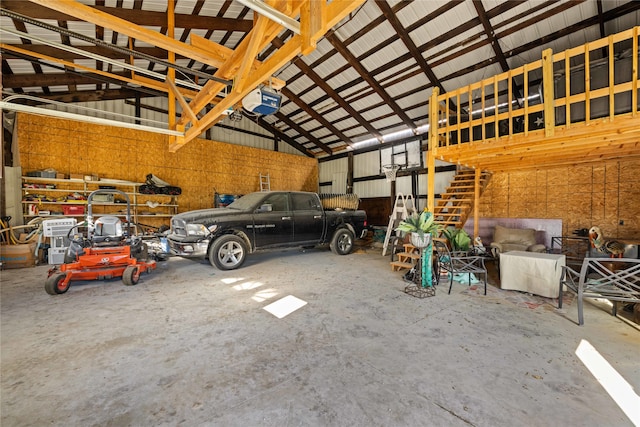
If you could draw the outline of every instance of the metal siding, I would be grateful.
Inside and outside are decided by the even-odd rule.
[[[335,173],[342,173],[346,172],[348,167],[347,158],[341,158],[335,160],[319,163],[319,182],[331,182]]]
[[[380,169],[379,151],[375,150],[377,151],[373,151],[360,154],[354,155],[354,178],[358,178],[372,175],[377,174]]]

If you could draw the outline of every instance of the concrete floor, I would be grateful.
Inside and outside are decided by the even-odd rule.
[[[339,257],[324,249],[282,251],[252,255],[243,269],[221,273],[204,262],[172,258],[133,287],[125,287],[120,280],[75,285],[64,295],[50,296],[43,290],[47,266],[1,272],[1,426],[283,426],[287,425],[336,426],[625,426],[633,424],[574,353],[582,340],[588,340],[636,390],[640,389],[640,331],[599,307],[586,302],[585,327],[577,326],[577,305],[575,301],[559,312],[550,303],[531,309],[494,294],[487,297],[469,291],[466,285],[455,284],[451,296],[440,286],[435,297],[420,299],[405,294],[401,273],[391,271],[388,259],[375,250]],[[289,294],[309,303],[281,320],[262,308]]]

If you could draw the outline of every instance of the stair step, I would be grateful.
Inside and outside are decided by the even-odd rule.
[[[470,202],[474,200],[472,199],[462,199],[452,198],[450,199],[446,199],[439,201],[438,206],[444,207],[447,206],[451,206],[453,205],[448,205],[448,203],[453,202]]]
[[[443,201],[445,200],[449,201],[454,200],[473,200],[473,198],[468,198],[468,196],[473,195],[473,193],[474,192],[470,193],[466,192],[468,193],[441,193],[441,196],[456,196],[458,197],[441,197],[439,201]],[[462,196],[461,199],[459,196]]]
[[[418,248],[417,248],[410,243],[404,243],[403,246],[405,250],[406,254],[407,253],[418,250]]]
[[[397,254],[398,258],[398,260],[402,262],[406,262],[410,260],[415,260],[419,259],[421,255],[418,253],[408,253],[404,252],[406,253],[399,253]]]
[[[392,271],[399,271],[405,269],[409,269],[413,268],[414,264],[397,261],[394,261],[390,263],[391,265]]]
[[[458,221],[440,221],[439,223],[444,226],[446,226],[450,225],[455,226],[462,225],[462,222]]]

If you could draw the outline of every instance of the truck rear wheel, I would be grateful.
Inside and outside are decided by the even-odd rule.
[[[215,240],[209,251],[209,260],[211,264],[221,270],[232,270],[241,267],[245,261],[248,250],[245,242],[241,237],[234,235],[223,235]]]
[[[353,250],[354,242],[354,235],[349,229],[343,228],[336,231],[330,243],[330,247],[332,251],[336,254],[340,255],[344,255],[348,254]]]

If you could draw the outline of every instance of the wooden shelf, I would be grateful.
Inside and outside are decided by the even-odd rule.
[[[22,184],[54,184],[57,188],[35,187],[22,187],[23,197],[27,195],[49,195],[53,198],[62,199],[62,197],[55,197],[61,193],[73,194],[79,193],[86,197],[100,186],[112,186],[129,196],[132,222],[137,222],[137,218],[170,218],[178,213],[177,195],[165,194],[140,194],[139,189],[144,183],[113,179],[90,180],[80,179],[65,179],[22,176]],[[21,201],[24,207],[23,215],[26,219],[35,217],[52,218],[71,217],[82,218],[86,216],[86,209],[84,214],[65,215],[57,212],[52,215],[35,215],[30,212],[29,205],[53,207],[45,211],[53,210],[57,211],[64,206],[87,206],[87,200],[57,201],[35,199]],[[97,217],[109,215],[127,217],[121,210],[126,210],[127,203],[103,202],[92,201],[92,216]],[[145,201],[151,201],[158,197],[158,204],[154,207],[149,206]],[[114,209],[114,212],[104,212],[110,208]],[[160,200],[165,200],[170,203],[159,203]],[[149,213],[155,210],[159,213]],[[60,205],[59,209],[52,208]],[[58,188],[62,186],[67,188]]]

